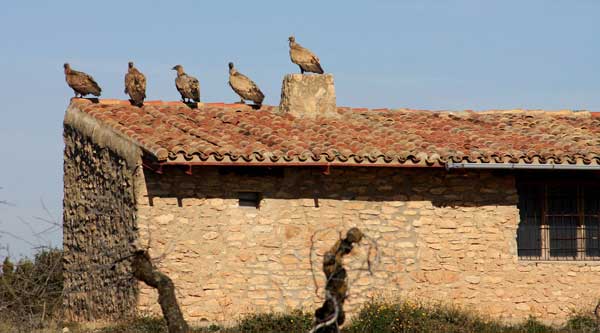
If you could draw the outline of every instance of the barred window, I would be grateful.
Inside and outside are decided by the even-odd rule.
[[[566,182],[518,182],[520,221],[517,232],[518,255],[521,260],[600,260],[600,186],[593,182]]]

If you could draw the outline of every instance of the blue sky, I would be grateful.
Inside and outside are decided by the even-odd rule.
[[[2,1],[0,15],[0,134],[0,200],[9,200],[14,206],[0,205],[0,229],[15,234],[33,244],[61,244],[60,232],[43,233],[44,239],[35,238],[33,231],[45,230],[49,226],[34,217],[48,217],[42,206],[42,201],[56,220],[60,220],[62,206],[62,118],[72,92],[63,80],[62,64],[67,60],[76,69],[92,74],[103,88],[102,98],[123,98],[123,77],[128,60],[132,60],[148,76],[148,99],[177,100],[179,96],[174,88],[172,66],[179,63],[200,80],[203,100],[232,102],[238,99],[227,85],[227,62],[234,61],[238,70],[252,78],[266,94],[265,104],[278,104],[282,75],[298,70],[289,60],[287,37],[294,33],[298,42],[317,53],[325,70],[335,75],[338,105],[362,107],[406,107],[438,110],[527,108],[600,110],[600,1],[515,1],[511,0],[495,1],[453,0],[443,1],[305,1],[300,2],[276,1],[164,1],[25,1]],[[0,245],[8,245],[13,256],[31,254],[31,244],[0,233]]]

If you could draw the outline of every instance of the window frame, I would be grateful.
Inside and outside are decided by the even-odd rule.
[[[598,200],[595,212],[586,212],[585,203],[589,200],[586,196],[586,190],[590,188],[595,189],[600,189],[600,182],[597,177],[584,178],[564,177],[557,177],[552,179],[536,177],[517,177],[517,192],[519,197],[517,205],[520,219],[517,228],[517,254],[519,261],[572,261],[576,262],[587,261],[600,261],[600,208],[600,192],[592,195],[592,202]],[[556,227],[559,223],[554,224],[549,220],[554,218],[577,218],[577,225],[575,231],[575,239],[570,238],[561,240],[571,241],[575,240],[576,244],[574,248],[575,254],[571,256],[552,255],[552,240],[558,238],[552,238],[551,231],[552,225]],[[557,214],[549,212],[549,193],[548,188],[552,186],[564,186],[575,187],[576,191],[576,213]],[[533,238],[528,240],[540,245],[539,248],[526,248],[526,244],[520,244],[519,239],[521,232],[521,227],[534,229],[530,232],[535,236],[536,228],[538,229],[539,239]],[[533,200],[534,205],[538,204],[540,211],[525,211],[527,204],[524,200]],[[586,233],[587,225],[590,225],[588,218],[590,218],[596,226],[594,233],[589,237]],[[523,219],[539,220],[539,224],[527,224]],[[541,191],[541,197],[529,197],[525,199],[523,195],[538,195]],[[589,240],[598,244],[596,247],[588,247]],[[523,254],[523,252],[530,251],[534,253],[539,251],[539,255]],[[532,192],[524,193],[523,187],[535,187],[527,190]],[[565,248],[555,247],[555,251],[565,250]],[[524,239],[523,243],[528,242]]]

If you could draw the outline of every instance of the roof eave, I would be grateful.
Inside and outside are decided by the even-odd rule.
[[[450,170],[455,169],[494,169],[527,170],[566,170],[593,171],[600,171],[600,165],[596,164],[570,164],[566,163],[562,164],[536,164],[514,163],[462,163],[464,162],[457,163],[449,161],[451,162],[446,163],[446,169]]]
[[[284,167],[375,167],[398,168],[445,168],[444,164],[437,163],[433,164],[419,163],[379,163],[363,162],[359,163],[355,162],[304,162],[284,161],[274,162],[266,161],[262,162],[258,161],[252,161],[248,162],[244,161],[234,161],[228,160],[218,161],[214,160],[212,161],[168,161],[160,162],[157,164],[164,166],[184,165],[185,166],[238,166],[271,167],[275,167],[279,166]]]

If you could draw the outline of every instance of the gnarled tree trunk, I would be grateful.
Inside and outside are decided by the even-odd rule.
[[[147,252],[143,250],[139,250],[134,253],[132,263],[134,277],[139,280],[156,289],[159,295],[158,300],[165,319],[167,323],[169,333],[188,333],[190,328],[184,319],[176,298],[175,289],[173,282],[167,275],[155,269]]]

